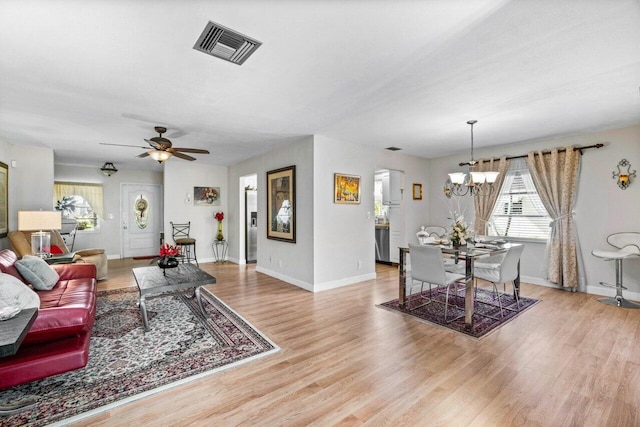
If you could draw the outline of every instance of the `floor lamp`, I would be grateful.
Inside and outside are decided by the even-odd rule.
[[[31,242],[32,254],[44,258],[51,256],[50,249],[50,232],[42,230],[57,230],[61,229],[61,212],[57,211],[18,211],[18,227],[19,231],[31,231],[40,230],[31,234]]]

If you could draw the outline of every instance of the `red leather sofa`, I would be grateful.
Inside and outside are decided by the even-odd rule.
[[[52,266],[60,276],[58,283],[49,291],[36,291],[40,299],[40,306],[37,317],[16,354],[12,356],[0,358],[0,390],[9,387],[84,367],[88,361],[91,330],[95,320],[96,304],[96,267],[92,264],[58,264]],[[18,257],[10,250],[1,250],[0,255],[0,271],[12,275],[25,282],[15,266]]]

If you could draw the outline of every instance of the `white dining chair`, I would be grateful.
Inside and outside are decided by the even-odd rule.
[[[603,286],[611,287],[616,289],[616,296],[612,298],[602,298],[598,300],[603,303],[625,308],[640,308],[639,304],[624,299],[622,295],[622,290],[627,289],[623,284],[623,267],[622,260],[640,257],[640,233],[636,232],[620,232],[612,234],[607,237],[607,242],[615,249],[603,250],[593,250],[592,255],[607,261],[615,261],[616,277],[616,285],[610,284],[603,282],[599,282]]]
[[[479,261],[474,264],[474,280],[482,279],[492,283],[494,292],[494,297],[498,299],[498,303],[500,308],[500,318],[503,318],[502,294],[497,289],[497,284],[503,284],[503,289],[506,294],[506,283],[510,282],[513,286],[513,292],[515,296],[517,309],[515,310],[508,308],[505,309],[512,311],[519,311],[519,295],[515,288],[515,282],[519,273],[518,264],[525,246],[520,244],[509,247],[501,261],[499,258],[492,260],[497,262],[483,262]],[[477,282],[476,284],[476,293],[477,291]]]
[[[464,285],[465,275],[447,272],[445,269],[444,260],[441,247],[435,246],[428,246],[409,244],[411,263],[411,282],[416,281],[421,282],[420,296],[428,302],[411,308],[416,309],[438,300],[431,298],[432,292],[432,285],[436,285],[436,292],[439,292],[441,287],[446,287],[445,306],[444,318],[445,322],[450,322],[464,316],[463,314],[452,319],[447,319],[449,295],[452,286],[454,289],[454,293],[457,298],[457,284],[462,281]],[[425,282],[429,284],[429,298],[423,296]]]

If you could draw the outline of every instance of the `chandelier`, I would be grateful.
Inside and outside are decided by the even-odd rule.
[[[486,196],[492,193],[494,184],[500,172],[491,171],[479,172],[471,171],[471,168],[479,162],[474,160],[473,145],[473,127],[477,120],[470,120],[466,123],[471,126],[471,160],[468,162],[470,171],[468,178],[466,173],[460,172],[448,173],[449,177],[444,187],[444,193],[449,199],[452,195],[461,196],[468,194],[475,196]]]

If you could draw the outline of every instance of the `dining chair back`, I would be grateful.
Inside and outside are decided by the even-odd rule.
[[[439,226],[423,226],[420,231],[416,232],[416,236],[421,245],[428,244],[435,241],[433,240],[443,238],[446,234],[446,228]]]
[[[514,293],[518,312],[519,310],[519,299],[515,287],[514,281],[518,278],[519,270],[518,265],[524,249],[524,244],[517,244],[508,248],[501,262],[493,264],[489,263],[477,263],[474,267],[474,278],[479,278],[491,282],[499,303],[501,318],[503,317],[502,296],[497,290],[497,285],[502,283],[506,293],[506,283],[511,282],[514,287]]]
[[[412,307],[416,309],[437,300],[432,298],[432,285],[436,285],[436,293],[442,287],[446,287],[444,320],[447,321],[448,304],[450,288],[460,281],[465,279],[465,275],[449,272],[445,270],[445,264],[441,248],[437,246],[429,246],[409,244],[411,263],[411,279],[417,281],[421,281],[421,287],[420,296],[428,301],[420,306]],[[429,284],[429,298],[423,297],[423,290],[425,282]],[[463,314],[455,318],[463,317]],[[454,292],[457,297],[457,292]]]

